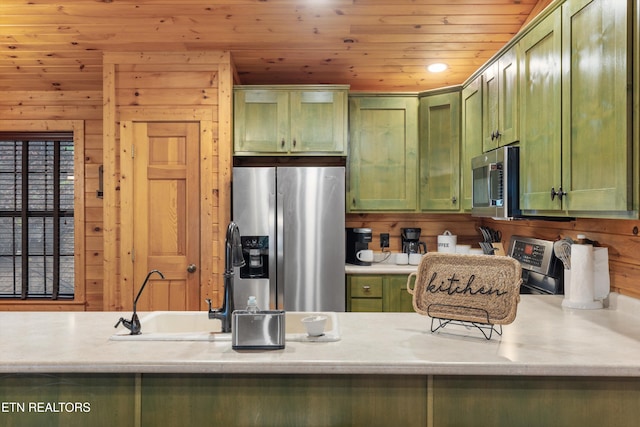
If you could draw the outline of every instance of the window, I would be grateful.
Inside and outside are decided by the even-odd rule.
[[[53,299],[74,297],[74,149],[72,133],[6,133],[0,133],[0,298],[46,298]]]

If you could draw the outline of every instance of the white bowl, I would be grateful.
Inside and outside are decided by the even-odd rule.
[[[324,316],[317,315],[315,316],[304,317],[301,321],[304,325],[309,336],[320,336],[324,334],[325,325],[328,317]]]

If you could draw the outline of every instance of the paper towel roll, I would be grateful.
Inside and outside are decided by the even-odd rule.
[[[585,309],[593,309],[602,308],[602,301],[594,301],[594,265],[593,246],[582,244],[571,244],[571,264],[570,283],[565,283],[565,298],[562,304],[564,307]]]

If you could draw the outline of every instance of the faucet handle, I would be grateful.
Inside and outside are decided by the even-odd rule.
[[[136,313],[134,313],[131,320],[128,320],[122,317],[119,320],[113,328],[116,328],[122,323],[123,326],[129,330],[131,335],[136,335],[140,334],[141,330],[141,324],[138,317]]]

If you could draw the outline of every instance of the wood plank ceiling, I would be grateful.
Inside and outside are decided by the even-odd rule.
[[[521,27],[552,1],[550,0],[112,0],[1,0],[0,5],[0,90],[102,90],[102,51],[168,51],[231,50],[241,84],[350,84],[352,91],[415,92],[462,83],[517,33]],[[433,62],[445,62],[449,67],[444,73],[430,74],[425,67]]]

